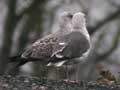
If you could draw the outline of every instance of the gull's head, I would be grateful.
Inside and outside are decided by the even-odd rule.
[[[75,13],[73,16],[72,21],[73,28],[78,29],[82,29],[85,25],[85,20],[86,22],[85,18],[85,14],[81,12],[77,12],[79,13]]]
[[[64,26],[68,24],[69,22],[70,24],[73,16],[70,12],[64,12],[60,14],[59,18],[59,22],[60,26]]]

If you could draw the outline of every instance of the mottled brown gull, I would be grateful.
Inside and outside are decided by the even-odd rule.
[[[55,32],[40,39],[39,39],[34,43],[25,49],[23,52],[16,56],[10,57],[9,56],[10,62],[19,62],[17,66],[20,66],[28,62],[33,61],[39,61],[43,64],[47,65],[49,60],[53,53],[53,48],[55,47],[56,43],[60,42],[59,41],[59,38],[63,37],[63,36],[71,31],[68,30],[71,30],[71,24],[72,14],[68,12],[62,12],[64,13],[60,14],[58,21],[58,30]]]

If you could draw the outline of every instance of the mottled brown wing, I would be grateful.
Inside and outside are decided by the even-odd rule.
[[[41,59],[45,59],[45,60],[50,58],[50,57],[52,54],[53,46],[55,42],[56,44],[57,38],[52,36],[53,35],[50,35],[48,36],[38,40],[26,49],[21,56],[21,57],[26,58],[32,58]]]

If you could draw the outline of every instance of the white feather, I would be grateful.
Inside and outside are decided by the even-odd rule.
[[[51,62],[46,65],[47,66],[52,66],[52,63]]]
[[[58,67],[62,66],[66,61],[61,61],[53,64],[56,65],[54,66]]]
[[[81,57],[80,58],[80,59],[84,59],[89,55],[90,51],[90,49],[89,49],[84,53],[83,53]]]
[[[22,53],[21,57],[24,58],[28,58],[26,57],[25,57]]]
[[[63,58],[63,55],[57,54],[54,55],[58,58]]]
[[[65,45],[65,42],[61,42],[61,43],[58,44],[60,45]]]
[[[61,61],[59,62],[53,63],[51,62],[46,65],[48,66],[54,66],[59,67],[63,65],[66,61]]]

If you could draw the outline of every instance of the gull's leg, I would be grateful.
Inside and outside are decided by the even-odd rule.
[[[73,77],[74,78],[72,78],[68,81],[72,83],[77,83],[78,81],[78,72],[77,67],[78,69],[78,64],[74,64],[74,62],[72,65],[75,70]],[[72,80],[71,81],[71,79],[72,79]]]
[[[66,66],[66,79],[68,82],[69,78],[69,73],[68,68],[68,64],[64,65]]]
[[[56,67],[56,82],[59,78],[59,67]]]
[[[76,70],[75,74],[74,83],[77,83],[78,82],[79,74],[78,76],[79,72],[78,66],[79,67],[78,65],[80,64],[75,64],[75,68]]]
[[[46,77],[48,80],[48,75],[49,69],[50,68],[46,67]]]
[[[40,64],[39,68],[40,67],[40,78],[41,82],[43,77],[44,78],[42,74],[41,73],[42,73],[42,69],[45,70],[43,66]]]
[[[65,64],[65,80],[63,81],[68,82],[69,75],[68,66],[69,65]]]
[[[57,82],[59,79],[59,67],[56,67],[55,71],[56,69],[56,82],[57,87],[59,87],[57,84],[59,82]]]
[[[75,65],[76,70],[75,77],[75,82],[77,82],[78,76],[78,64]]]
[[[66,80],[65,80],[68,84],[69,80],[69,70],[67,62],[65,65],[66,71]],[[66,90],[69,90],[69,87],[66,83]]]
[[[73,64],[73,66],[75,69],[74,79],[73,82],[76,82],[77,72],[76,68],[76,64]]]

